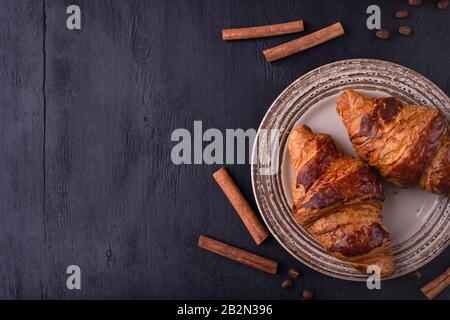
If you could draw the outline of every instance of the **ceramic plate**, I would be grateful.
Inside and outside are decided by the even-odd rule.
[[[293,203],[290,190],[293,171],[287,148],[287,142],[291,129],[298,124],[307,124],[316,133],[328,133],[347,152],[356,156],[344,126],[336,112],[336,98],[343,89],[350,88],[372,96],[394,96],[406,103],[437,106],[450,118],[450,98],[429,80],[409,69],[399,65],[379,60],[358,59],[342,61],[326,65],[310,72],[301,77],[289,86],[275,101],[266,114],[259,128],[253,151],[251,172],[253,189],[257,204],[265,222],[274,236],[284,248],[303,263],[320,272],[338,278],[356,281],[365,281],[367,276],[330,255],[304,230],[293,219],[290,213]],[[386,198],[383,209],[384,223],[391,235],[393,250],[397,270],[391,279],[416,270],[430,261],[445,249],[450,242],[450,201],[448,197],[427,193],[419,188],[401,189],[383,181]],[[276,169],[271,173],[263,170],[271,164],[258,162],[257,157],[262,148],[262,140],[268,139],[264,132],[270,132],[274,129],[279,129],[278,143],[279,148],[275,148],[269,143],[265,147],[273,156],[271,165]]]

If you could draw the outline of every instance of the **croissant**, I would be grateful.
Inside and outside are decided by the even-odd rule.
[[[402,104],[398,99],[392,97],[384,98],[371,98],[351,90],[345,90],[337,99],[337,112],[342,118],[349,135],[350,139],[360,158],[376,169],[389,181],[401,187],[406,187],[418,184],[427,191],[446,195],[450,195],[450,132],[447,119],[443,113],[435,108],[413,105]]]
[[[290,136],[288,144],[289,151],[294,170],[294,177],[292,183],[292,194],[294,202],[292,213],[293,218],[323,246],[329,253],[346,262],[356,269],[366,273],[368,265],[378,265],[382,277],[390,276],[395,270],[392,253],[391,242],[389,234],[383,226],[381,211],[384,198],[383,188],[377,178],[365,163],[352,157],[339,149],[330,136],[325,134],[314,134],[309,127],[303,125],[294,128]]]

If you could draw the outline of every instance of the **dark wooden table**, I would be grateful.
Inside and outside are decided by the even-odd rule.
[[[410,67],[432,80],[446,92],[450,94],[450,10],[438,11],[430,0],[421,8],[409,8],[404,1],[193,0],[175,1],[97,0],[83,1],[2,0],[0,6],[0,149],[0,298],[64,299],[93,298],[205,298],[298,299],[303,288],[313,288],[321,299],[425,298],[418,289],[450,265],[449,249],[422,269],[423,277],[419,282],[403,278],[384,282],[381,290],[369,291],[364,284],[342,281],[322,275],[297,262],[272,238],[257,248],[211,175],[219,165],[174,165],[171,161],[171,132],[177,128],[192,129],[194,120],[202,120],[205,128],[256,128],[271,103],[283,89],[302,74],[324,64],[342,59],[367,57],[388,60]],[[293,39],[296,35],[261,40],[223,43],[219,31],[225,27],[278,23],[298,19],[305,19],[307,33],[341,20],[347,32],[346,36],[273,64],[266,63],[261,53],[262,49]],[[253,270],[198,249],[195,242],[201,233],[281,261],[280,273],[274,276]],[[377,40],[366,27],[366,7],[376,2],[381,6],[383,26],[391,29],[393,35],[389,41]],[[254,206],[248,164],[227,167]],[[66,7],[78,3],[82,14],[82,31],[71,31],[66,28]],[[395,31],[401,22],[392,18],[397,8],[407,8],[412,16],[404,22],[414,27],[410,38],[397,35]],[[82,274],[82,290],[66,289],[66,267],[72,264],[80,265]],[[279,285],[291,265],[297,265],[303,274],[293,290],[282,290]],[[448,289],[438,298],[450,299]]]

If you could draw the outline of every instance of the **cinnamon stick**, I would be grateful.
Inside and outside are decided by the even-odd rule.
[[[447,287],[450,283],[450,266],[445,272],[427,284],[421,288],[421,291],[425,294],[427,298],[431,300]]]
[[[264,241],[269,236],[269,232],[259,219],[245,198],[232,178],[224,167],[215,172],[213,176],[233,206],[248,230],[256,243],[258,245]]]
[[[234,40],[249,39],[267,37],[289,34],[304,31],[304,24],[302,19],[297,21],[268,25],[252,27],[223,29],[222,32],[222,37],[224,41]]]
[[[202,248],[232,260],[248,266],[268,273],[275,274],[277,273],[278,262],[255,254],[232,246],[208,237],[201,234],[198,241],[198,247]]]
[[[340,22],[334,24],[322,29],[302,37],[280,45],[275,47],[264,50],[263,53],[265,57],[268,62],[272,62],[305,50],[311,48],[320,44],[338,37],[344,35],[345,32]]]

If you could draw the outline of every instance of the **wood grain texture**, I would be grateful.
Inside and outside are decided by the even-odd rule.
[[[42,293],[41,288],[42,284],[41,277],[46,272],[42,265],[41,255],[45,248],[44,244],[43,199],[43,148],[44,134],[43,71],[43,26],[42,21],[43,11],[42,2],[9,0],[1,2],[0,19],[0,136],[0,174],[0,299],[21,299],[40,298]]]
[[[167,165],[168,157],[162,152],[163,124],[170,123],[170,112],[164,112],[168,97],[164,83],[165,71],[159,67],[157,58],[163,53],[152,45],[161,41],[157,38],[164,33],[163,15],[152,10],[152,4],[145,1],[138,2],[112,1],[81,1],[84,30],[70,31],[63,27],[65,22],[65,4],[61,2],[47,2],[47,24],[52,27],[47,29],[47,79],[46,202],[45,220],[49,251],[46,256],[50,273],[60,277],[59,281],[45,279],[46,298],[94,298],[101,292],[105,298],[146,298],[157,296],[158,281],[162,281],[160,276],[168,267],[165,262],[175,239],[170,239],[176,225],[164,220],[164,215],[174,220],[176,215],[160,210],[156,206],[168,192],[169,185],[161,182],[170,176]],[[62,284],[66,276],[62,271],[69,264],[78,264],[85,276],[84,290],[80,292],[66,290]]]
[[[449,265],[449,248],[422,270],[425,277],[418,283],[402,278],[383,283],[383,290],[368,291],[364,284],[347,282],[326,277],[298,263],[271,238],[257,248],[210,176],[219,166],[174,166],[170,160],[171,132],[178,127],[192,130],[193,120],[202,120],[204,128],[256,128],[273,100],[293,80],[316,67],[337,60],[363,57],[390,60],[414,69],[432,80],[446,92],[450,94],[449,61],[449,11],[436,11],[433,5],[415,9],[410,19],[415,33],[410,37],[397,37],[381,42],[365,27],[366,9],[372,1],[224,0],[132,0],[78,0],[82,13],[82,31],[70,31],[65,28],[66,8],[73,1],[7,0],[0,6],[0,75],[2,82],[0,93],[2,138],[0,160],[2,193],[0,235],[0,298],[172,298],[299,299],[304,288],[313,288],[319,299],[424,298],[420,286],[433,279]],[[295,56],[268,65],[261,50],[295,39],[297,34],[266,39],[223,42],[220,31],[225,27],[243,25],[264,25],[303,18],[308,33],[340,20],[346,29],[346,35]],[[271,276],[202,252],[196,246],[197,236],[204,233],[280,262],[279,275]],[[234,165],[228,169],[254,208],[248,165]],[[82,272],[82,290],[65,290],[66,268],[70,263],[80,265]],[[279,285],[292,264],[302,269],[302,283],[291,290],[280,290]],[[407,4],[378,1],[386,17],[396,10],[408,8]],[[383,17],[383,26],[395,30],[398,22]],[[449,299],[448,288],[435,299]]]

